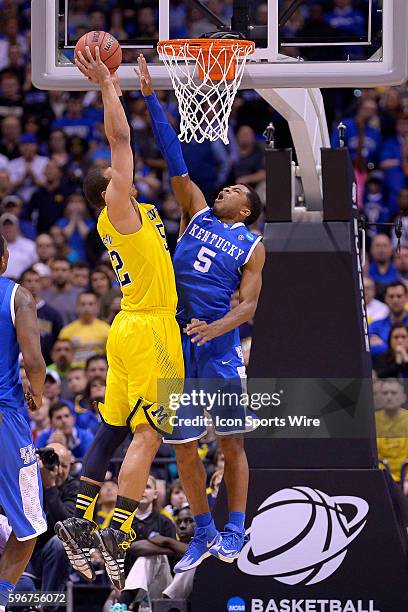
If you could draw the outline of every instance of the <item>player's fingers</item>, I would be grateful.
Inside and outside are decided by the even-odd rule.
[[[76,60],[75,59],[75,63],[78,68],[81,72],[82,73],[88,78],[89,78],[88,70],[80,61]]]
[[[100,57],[100,53],[99,48],[97,45],[95,48],[95,57],[97,65],[102,63]]]
[[[87,46],[86,45],[85,50],[89,64],[92,65],[95,63],[94,57],[93,57],[91,52],[89,46]]]
[[[90,65],[84,56],[81,51],[78,51],[76,59],[76,61],[80,63],[82,66],[87,67]]]

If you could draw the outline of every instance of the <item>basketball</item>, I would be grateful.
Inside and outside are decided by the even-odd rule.
[[[99,46],[100,55],[101,59],[107,67],[111,73],[116,72],[122,61],[122,51],[119,43],[114,36],[107,32],[103,31],[92,31],[83,35],[76,44],[75,49],[75,57],[80,50],[83,55],[86,59],[85,49],[87,45],[90,49],[92,56],[95,57],[95,47]]]

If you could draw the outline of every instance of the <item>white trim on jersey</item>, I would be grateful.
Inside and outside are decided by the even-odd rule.
[[[190,220],[185,230],[182,235],[178,238],[177,242],[179,242],[183,236],[184,236],[194,220],[199,216],[205,212],[209,211],[211,209],[208,206],[200,210],[196,213],[193,216]]]
[[[262,236],[259,236],[255,241],[253,245],[252,245],[244,262],[242,265],[245,265],[249,260],[255,248],[262,238]]]
[[[10,299],[10,312],[13,324],[15,327],[15,295],[17,290],[19,286],[18,284],[15,284],[12,290],[11,296]]]
[[[238,222],[236,223],[235,223],[231,226],[230,227],[231,230],[241,226],[246,227],[244,223],[242,222]]]

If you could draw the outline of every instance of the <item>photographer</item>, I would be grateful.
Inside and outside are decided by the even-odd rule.
[[[70,451],[62,445],[57,443],[51,443],[46,448],[38,450],[40,468],[44,493],[44,507],[48,525],[47,531],[38,538],[32,557],[16,588],[16,591],[31,591],[40,590],[45,592],[54,591],[64,591],[71,569],[68,559],[61,542],[54,534],[54,526],[56,522],[66,519],[74,513],[76,496],[79,489],[79,480],[70,475],[72,456]],[[43,609],[49,611],[57,608],[49,607]]]

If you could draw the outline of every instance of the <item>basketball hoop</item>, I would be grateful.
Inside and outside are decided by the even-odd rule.
[[[189,142],[193,139],[201,144],[205,139],[213,141],[220,139],[228,145],[228,120],[236,94],[241,82],[245,65],[248,58],[255,50],[255,43],[246,40],[234,39],[204,39],[180,39],[160,41],[157,46],[159,57],[167,67],[178,102],[181,119],[179,140],[183,142]]]

